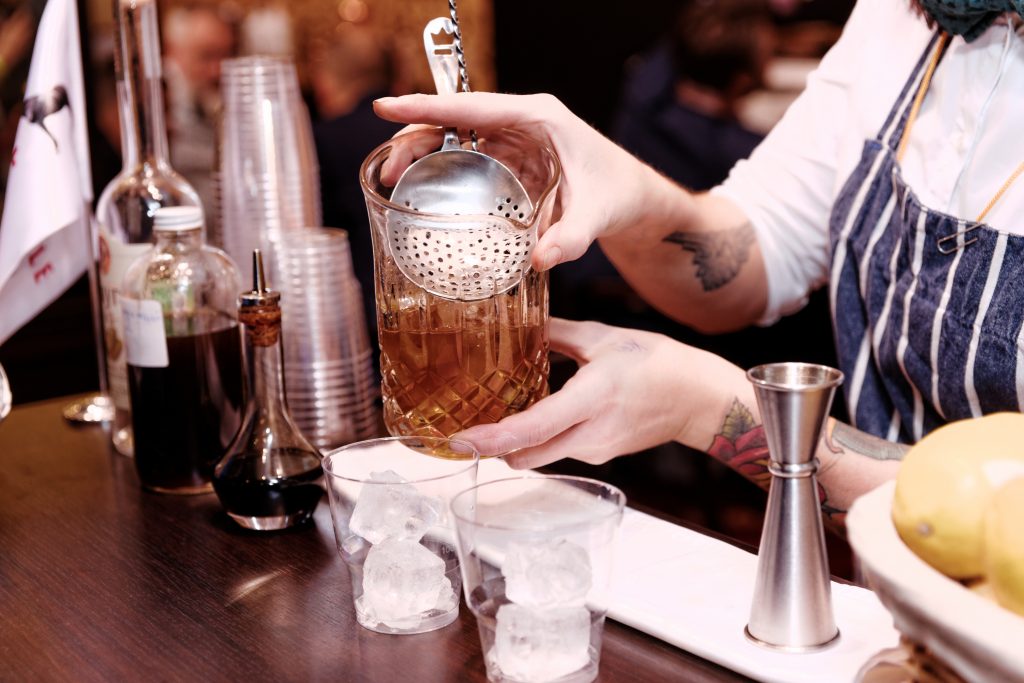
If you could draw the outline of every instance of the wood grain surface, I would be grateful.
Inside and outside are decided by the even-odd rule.
[[[60,410],[67,398],[19,406],[0,427],[0,681],[405,681],[438,682],[487,680],[474,617],[464,606],[456,623],[435,632],[408,637],[376,634],[356,625],[347,570],[336,551],[325,496],[311,525],[296,530],[264,535],[243,531],[227,518],[214,495],[183,497],[147,493],[139,487],[132,461],[109,450],[105,433],[98,427],[71,427],[60,418]],[[627,627],[607,622],[599,681],[742,681],[746,679]]]

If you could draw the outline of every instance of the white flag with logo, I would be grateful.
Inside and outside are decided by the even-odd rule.
[[[39,26],[26,87],[24,112],[18,126],[6,190],[4,210],[0,227],[0,345],[75,282],[92,260],[88,225],[92,194],[77,7],[74,0],[48,0]]]

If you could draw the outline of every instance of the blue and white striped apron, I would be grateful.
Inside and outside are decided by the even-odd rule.
[[[903,136],[911,106],[934,50],[940,45],[936,36],[920,59],[876,139],[866,140],[860,161],[837,197],[830,220],[831,263],[830,296],[839,363],[846,376],[844,387],[851,421],[857,428],[891,440],[913,442],[945,422],[1005,410],[1024,410],[1024,358],[1021,350],[1024,309],[1024,239],[969,220],[954,217],[923,206],[902,178],[896,152]]]

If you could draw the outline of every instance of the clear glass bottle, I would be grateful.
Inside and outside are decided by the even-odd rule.
[[[243,424],[214,473],[214,487],[228,515],[243,527],[263,531],[279,530],[303,523],[311,517],[323,493],[317,481],[322,475],[321,454],[302,434],[289,413],[286,400],[282,350],[280,293],[266,289],[260,250],[253,250],[253,290],[239,297],[238,317],[243,329],[243,350],[246,402]]]
[[[131,416],[123,331],[118,294],[126,269],[150,247],[155,212],[163,206],[202,206],[197,193],[186,180],[172,169],[169,160],[161,78],[162,72],[156,0],[114,0],[116,35],[115,65],[123,161],[123,169],[102,192],[96,210],[100,248],[99,275],[102,298],[103,333],[109,394],[116,410],[111,437],[117,450],[126,455],[132,455]]]
[[[214,466],[224,454],[240,425],[243,407],[241,349],[234,301],[241,286],[238,269],[225,253],[203,243],[201,210],[197,207],[160,208],[154,217],[154,249],[131,265],[122,284],[120,300],[124,330],[136,468],[143,487],[167,493],[200,493],[210,491]]]

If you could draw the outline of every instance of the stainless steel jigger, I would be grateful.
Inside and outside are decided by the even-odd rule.
[[[771,648],[797,652],[811,651],[827,646],[839,637],[831,602],[831,586],[816,479],[817,463],[814,453],[837,386],[842,383],[843,373],[827,366],[798,363],[778,363],[758,366],[748,371],[747,377],[753,384],[765,431],[770,457],[771,486],[759,551],[759,559],[750,617],[745,633],[754,642]]]

